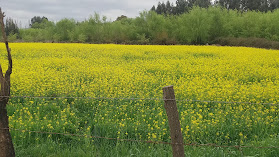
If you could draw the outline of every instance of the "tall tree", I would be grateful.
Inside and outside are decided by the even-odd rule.
[[[225,30],[224,26],[225,20],[224,22],[225,17],[223,17],[223,9],[222,9],[219,7],[213,7],[209,9],[209,12],[212,16],[210,21],[209,22],[210,27],[209,28],[209,42],[212,43],[216,38],[221,37],[225,35]]]
[[[270,0],[261,0],[261,7],[258,9],[263,12],[267,12],[269,10],[268,1]]]
[[[7,18],[6,20],[5,31],[7,36],[15,34],[19,34],[19,29],[16,22],[14,22],[14,20],[10,18]]]
[[[151,9],[151,11],[156,11],[156,7],[153,5]]]
[[[218,0],[217,3],[221,5],[219,6],[221,6],[227,9],[231,9],[235,10],[235,9],[239,10],[241,6],[241,1],[243,0]]]
[[[176,3],[175,14],[181,14],[187,12],[189,10],[188,5],[188,1],[186,0],[177,0]]]
[[[162,3],[160,2],[158,2],[158,5],[156,9],[156,13],[161,14],[163,13]]]
[[[268,0],[269,5],[268,3],[269,6],[269,10],[274,10],[278,8],[279,8],[279,0]]]
[[[211,5],[211,1],[209,0],[188,0],[189,6],[190,7],[192,8],[194,6],[198,6],[202,8],[207,8]]]
[[[74,33],[74,30],[76,26],[76,22],[72,19],[64,19],[62,20],[58,22],[57,21],[56,27],[56,31],[55,29],[56,35],[56,40],[61,41],[69,41],[70,39],[70,33]]]
[[[161,3],[162,11],[163,14],[166,14],[167,12],[165,3],[163,3],[165,2]]]
[[[261,1],[263,0],[242,0],[241,3],[241,8],[243,11],[252,10],[260,10],[261,6]]]
[[[173,7],[169,1],[167,1],[166,4],[166,14],[173,14]]]
[[[43,16],[43,17],[38,16],[34,16],[31,20],[31,22],[30,27],[33,28],[35,23],[41,24],[39,23],[41,23],[45,20],[49,21],[47,20],[49,19]]]
[[[127,16],[123,15],[122,15],[118,17],[117,17],[116,21],[121,21],[123,19],[127,19]]]
[[[243,11],[254,10],[264,12],[271,11],[275,9],[279,8],[279,0],[218,0],[217,3],[224,7],[228,9],[235,9]]]

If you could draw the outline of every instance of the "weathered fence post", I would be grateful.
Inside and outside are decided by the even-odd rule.
[[[9,128],[9,124],[6,106],[9,100],[10,94],[10,76],[12,72],[12,60],[10,50],[7,39],[4,24],[4,12],[3,14],[0,7],[0,25],[2,32],[3,40],[6,46],[8,57],[9,64],[8,69],[4,75],[0,64],[0,82],[1,86],[0,97],[0,157],[14,157],[15,153]]]
[[[184,151],[183,139],[181,129],[179,118],[179,115],[177,109],[174,91],[173,86],[168,86],[163,88],[163,98],[165,102],[164,108],[165,107],[168,118],[169,125],[170,129],[171,139],[172,143],[173,157],[183,157],[185,156]]]

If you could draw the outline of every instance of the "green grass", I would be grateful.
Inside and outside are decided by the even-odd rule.
[[[168,157],[172,156],[172,150],[170,145],[156,144],[151,144],[132,142],[125,142],[105,141],[97,141],[88,143],[77,141],[70,143],[59,142],[56,140],[40,140],[41,143],[29,145],[23,148],[22,145],[15,145],[15,149],[17,153],[16,156],[43,157],[83,157],[93,157],[98,156],[105,157],[109,157],[113,156],[118,157],[132,157],[130,156],[139,157]],[[224,148],[205,146],[201,147],[189,146],[185,146],[185,153],[186,157],[229,157],[250,156],[279,157],[279,149],[265,148],[267,149],[251,148],[243,148],[239,149],[235,148]],[[265,146],[279,146],[279,139],[267,139],[259,142]]]
[[[140,118],[138,111],[129,112],[128,106],[125,106],[125,102],[131,105],[136,105],[138,101],[116,100],[75,100],[53,99],[49,100],[37,99],[16,99],[12,99],[8,108],[10,114],[18,111],[28,115],[18,114],[24,119],[26,126],[19,126],[11,122],[12,127],[25,130],[26,129],[36,131],[47,131],[61,133],[70,133],[82,135],[98,136],[116,138],[142,140],[146,142],[149,131],[142,128],[149,128],[146,125],[151,123],[154,118],[146,124],[142,123],[135,133],[133,121],[126,120],[127,126],[123,127],[114,124],[114,121],[107,123],[100,121],[96,124],[95,121],[102,112],[107,106],[103,104],[109,105],[113,104],[115,108],[111,109],[111,113],[106,110],[105,114],[114,113],[122,110],[123,106],[127,108],[126,112],[133,120]],[[17,156],[44,157],[49,156],[66,157],[70,156],[74,157],[85,156],[103,156],[107,157],[114,156],[129,156],[146,157],[146,156],[155,157],[172,156],[172,152],[171,145],[124,141],[120,141],[104,139],[98,139],[86,137],[80,137],[64,135],[52,135],[41,133],[34,133],[15,131],[11,131]],[[244,148],[238,149],[233,147],[229,148],[206,146],[197,147],[195,146],[185,146],[185,152],[186,156],[201,157],[199,156],[210,157],[215,156],[217,157],[226,156],[230,157],[235,156],[263,156],[274,157],[279,155],[279,149],[271,148]],[[224,125],[220,125],[219,132],[228,133],[231,135],[230,143],[221,143],[228,141],[215,135],[216,128],[207,128],[212,130],[211,137],[204,134],[198,134],[191,137],[191,140],[200,139],[200,144],[213,143],[217,140],[217,144],[225,146],[233,146],[238,144],[239,138],[237,134],[234,135],[235,127],[229,125],[229,120]],[[266,130],[263,128],[256,128],[252,130],[259,131],[246,134],[257,135],[261,134],[260,138],[254,139],[250,137],[241,145],[256,147],[275,147],[279,146],[279,136],[275,136],[271,138],[268,137],[272,132],[260,132]],[[67,121],[71,125],[67,127],[56,125],[53,123],[66,117]],[[38,122],[31,125],[29,119],[28,112],[39,116]],[[168,128],[165,135],[160,141],[165,141],[170,142]],[[212,108],[210,112],[214,112],[214,108],[218,106],[217,104],[207,104]],[[113,120],[112,114],[108,117],[104,117],[105,122],[109,119]],[[146,102],[145,104],[160,103],[152,100]],[[47,128],[48,123],[53,124],[54,129]],[[180,106],[178,101],[179,110],[187,110],[187,108]],[[199,110],[198,106],[192,107],[188,107],[194,110]],[[148,115],[154,115],[152,109]],[[85,129],[89,126],[93,126],[89,130]],[[121,115],[118,115],[117,119],[121,119]],[[162,130],[155,130],[155,132],[162,132]],[[103,106],[98,105],[101,101]],[[224,105],[223,111],[227,110]],[[142,137],[140,138],[138,135],[139,132]],[[65,110],[65,115],[61,114]],[[72,117],[70,113],[75,113]],[[237,129],[241,129],[244,124]],[[245,114],[251,114],[246,111]],[[152,140],[158,141],[156,138]]]

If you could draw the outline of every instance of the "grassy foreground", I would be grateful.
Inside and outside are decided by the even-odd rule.
[[[161,141],[170,142],[167,120],[163,106],[162,95],[162,87],[169,85],[174,85],[177,99],[182,100],[177,102],[180,115],[182,131],[185,143],[203,144],[212,143],[229,146],[239,145],[252,146],[279,146],[279,121],[278,116],[279,106],[262,104],[259,103],[279,103],[279,74],[279,51],[248,48],[201,46],[135,46],[113,45],[61,44],[50,44],[18,43],[11,44],[14,67],[12,77],[12,96],[76,97],[106,97],[102,99],[56,98],[12,98],[8,107],[11,128],[26,130],[53,132],[127,139]],[[171,147],[167,145],[148,144],[132,142],[123,142],[110,140],[46,134],[12,131],[12,136],[17,156],[171,156]],[[196,147],[188,146],[184,148],[188,156],[275,156],[279,154],[279,150],[274,148],[268,149],[244,148],[240,150],[233,148]],[[238,102],[250,102],[254,104],[211,102],[199,102],[194,100]],[[1,63],[5,69],[5,53],[1,53]],[[0,52],[4,52],[4,45],[0,47]],[[123,98],[121,99],[104,99],[106,98]],[[125,98],[144,98],[142,99],[127,99]]]

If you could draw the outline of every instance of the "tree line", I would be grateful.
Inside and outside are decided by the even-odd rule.
[[[67,42],[90,43],[105,43],[128,44],[208,44],[213,44],[217,39],[229,37],[242,38],[247,38],[251,37],[260,38],[264,38],[268,40],[279,41],[279,9],[265,12],[253,11],[249,11],[241,12],[237,10],[228,9],[220,6],[214,6],[204,7],[194,6],[186,12],[179,14],[159,14],[154,11],[147,11],[141,12],[139,16],[135,18],[129,18],[125,16],[121,16],[114,21],[107,21],[107,18],[101,16],[97,13],[85,20],[80,22],[70,19],[63,19],[55,23],[49,20],[45,17],[34,17],[31,21],[30,28],[18,28],[16,23],[11,19],[7,19],[6,23],[6,31],[10,41],[35,42]]]
[[[237,10],[242,12],[249,11],[259,11],[263,12],[272,11],[278,8],[279,6],[279,0],[216,0],[212,2],[211,0],[176,0],[175,4],[171,3],[168,0],[165,4],[164,2],[159,2],[155,8],[155,4],[150,10],[154,11],[159,14],[164,14],[166,15],[171,14],[175,15],[180,14],[187,12],[189,12],[193,6],[198,6],[202,8],[207,8],[211,6],[220,6],[227,9]]]

